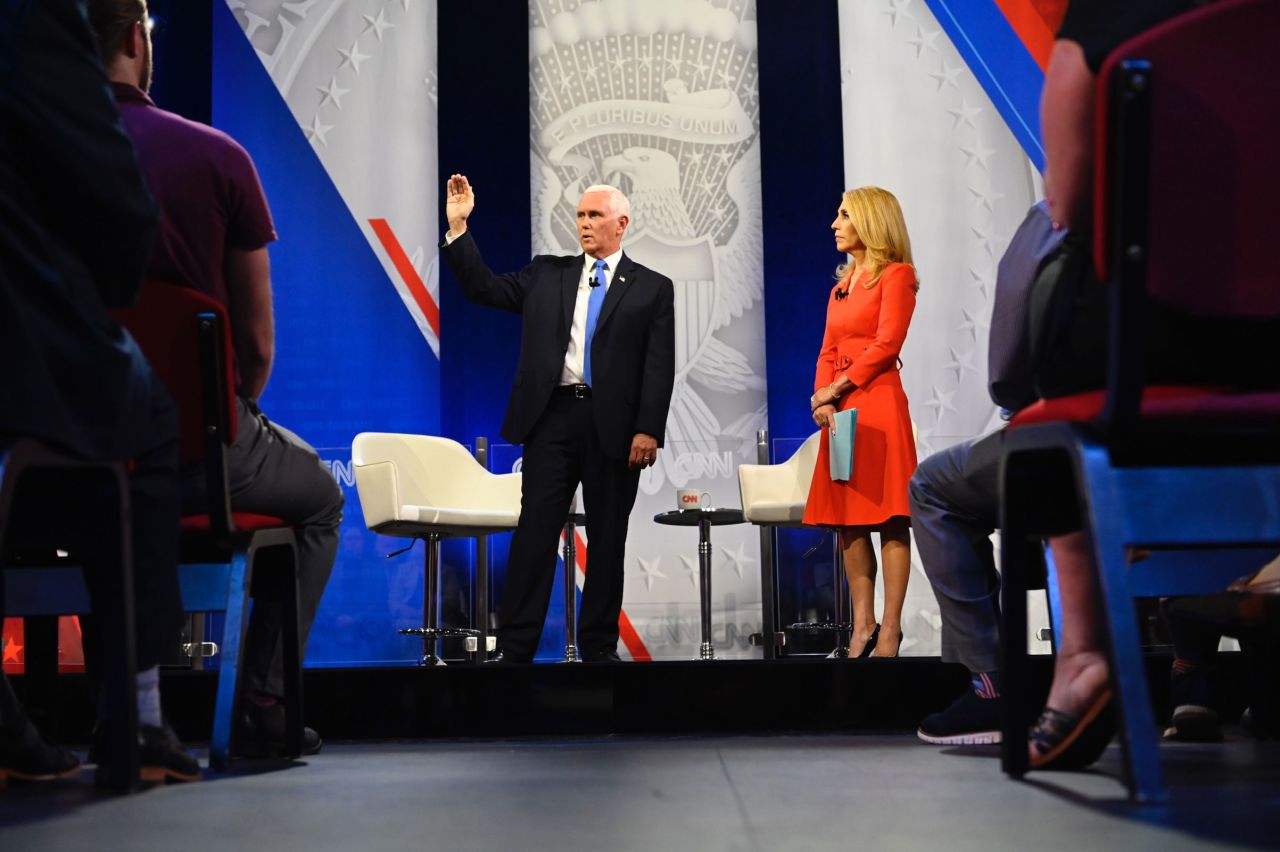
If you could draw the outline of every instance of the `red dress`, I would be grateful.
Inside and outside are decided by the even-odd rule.
[[[914,269],[909,264],[893,263],[886,266],[877,285],[869,289],[864,287],[865,275],[850,284],[848,277],[833,289],[828,308],[825,333],[816,368],[815,391],[829,385],[843,372],[856,386],[837,403],[840,410],[858,408],[851,479],[847,482],[832,482],[829,472],[829,433],[824,428],[819,453],[804,516],[805,524],[828,526],[879,525],[894,516],[909,516],[908,483],[917,465],[915,443],[907,400],[899,377],[898,359],[916,302]],[[847,287],[848,296],[837,301],[835,294]]]

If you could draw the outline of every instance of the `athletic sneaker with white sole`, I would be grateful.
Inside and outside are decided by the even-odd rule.
[[[920,739],[928,743],[939,745],[970,745],[999,744],[1001,740],[1000,698],[987,699],[979,697],[973,690],[968,690],[944,711],[927,716],[919,726],[917,734]]]

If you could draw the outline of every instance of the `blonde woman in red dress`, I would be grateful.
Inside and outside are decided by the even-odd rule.
[[[838,529],[852,598],[853,624],[849,657],[896,657],[902,637],[901,616],[910,570],[908,483],[917,463],[912,424],[899,373],[899,357],[914,310],[918,288],[907,230],[898,200],[885,189],[869,186],[845,192],[833,225],[836,249],[849,255],[853,262],[840,265],[828,304],[825,333],[817,364],[811,407],[815,424],[832,429],[836,411],[857,408],[852,474],[847,482],[832,481],[829,470],[830,431],[823,435],[803,522]],[[873,607],[877,565],[870,533],[879,532],[884,580],[884,609],[877,624]]]

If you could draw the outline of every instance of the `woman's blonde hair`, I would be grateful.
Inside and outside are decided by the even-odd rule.
[[[898,262],[913,265],[910,241],[900,204],[892,193],[877,186],[865,186],[843,193],[841,207],[847,211],[851,222],[864,246],[871,276],[864,286],[869,289],[877,284],[884,269],[890,263]],[[840,281],[850,272],[851,263],[843,263],[836,269],[835,276]]]

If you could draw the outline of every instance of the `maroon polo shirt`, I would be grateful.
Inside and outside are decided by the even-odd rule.
[[[158,108],[142,90],[126,84],[111,84],[127,131],[133,142],[145,179],[161,210],[161,220],[148,267],[148,277],[185,283],[227,305],[234,326],[235,318],[222,272],[227,247],[255,250],[275,240],[277,236],[258,174],[250,156],[237,142],[223,132]]]

